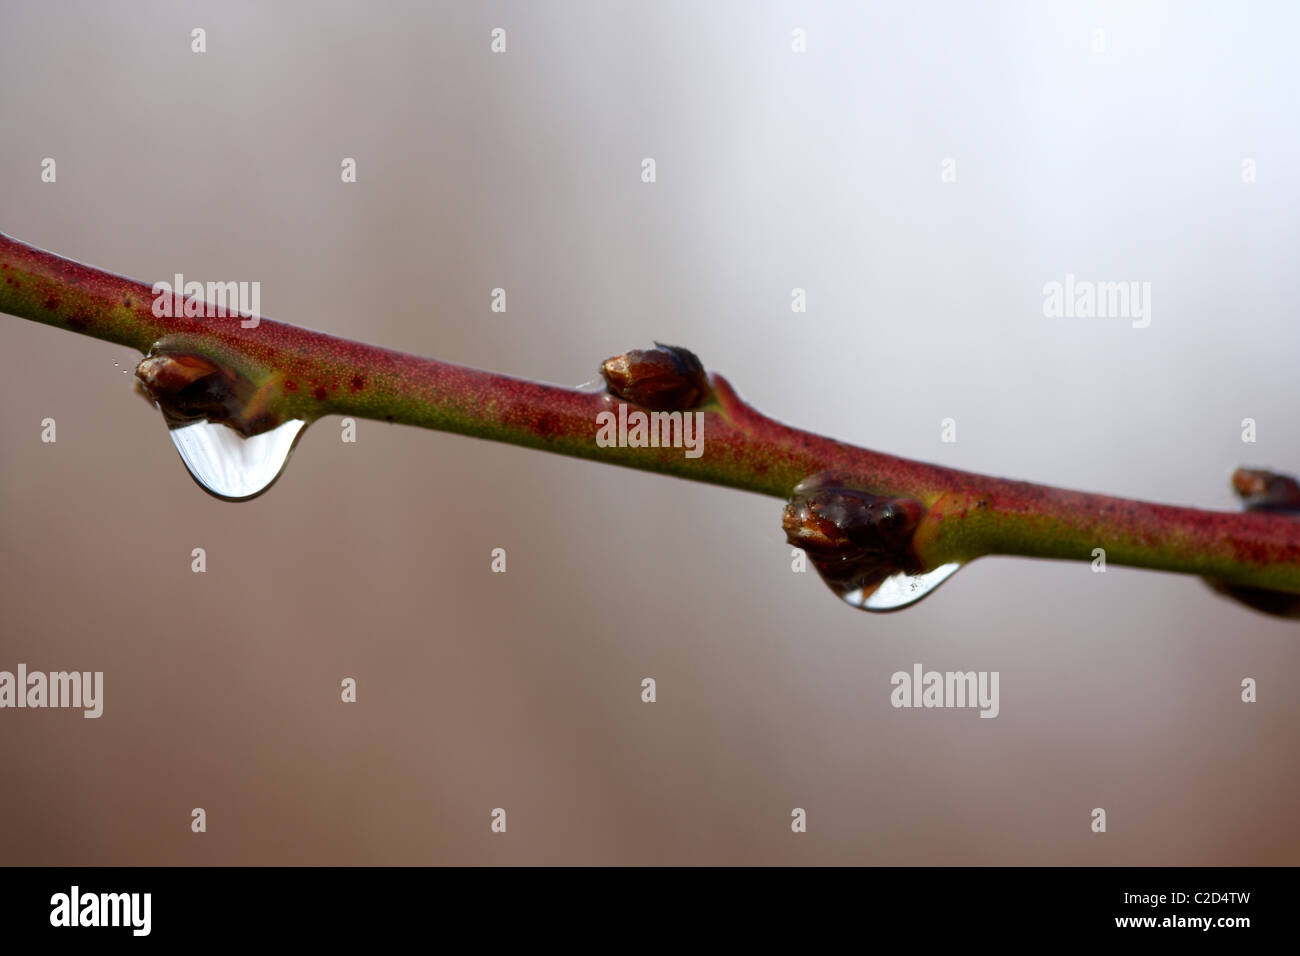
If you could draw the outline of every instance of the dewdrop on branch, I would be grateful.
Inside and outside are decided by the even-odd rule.
[[[172,441],[188,471],[199,486],[217,498],[232,501],[250,500],[267,490],[280,476],[307,423],[297,419],[282,420],[261,406],[258,389],[236,373],[198,355],[161,351],[149,354],[136,369],[137,390],[161,411]]]
[[[961,567],[955,561],[927,571],[911,547],[912,537],[925,512],[923,504],[913,498],[881,496],[850,486],[833,473],[819,473],[797,484],[783,513],[782,524],[789,544],[805,551],[828,587],[849,605],[868,611],[883,612],[901,609],[922,600]]]

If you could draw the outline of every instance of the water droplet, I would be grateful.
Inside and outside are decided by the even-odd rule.
[[[873,587],[859,587],[844,591],[831,582],[827,582],[848,604],[861,609],[874,612],[888,612],[900,609],[919,602],[960,569],[960,564],[955,562],[943,565],[931,571],[915,575],[899,572],[889,576]]]
[[[278,479],[307,422],[290,420],[269,431],[246,438],[230,427],[205,421],[184,424],[170,429],[169,434],[189,472],[196,482],[213,496],[230,501],[250,500],[266,490]]]
[[[948,563],[928,571],[913,572],[922,563],[912,549],[912,538],[926,511],[920,501],[904,496],[879,495],[851,485],[832,472],[822,472],[802,480],[794,489],[781,519],[788,543],[803,550],[829,588],[851,606],[874,612],[894,611],[918,603],[960,568],[960,563]]]

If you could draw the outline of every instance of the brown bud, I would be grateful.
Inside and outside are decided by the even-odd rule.
[[[605,360],[601,370],[609,391],[614,395],[652,411],[688,410],[702,404],[711,392],[705,371],[698,358],[688,349],[656,343],[656,349],[633,351]]]
[[[200,356],[184,354],[155,354],[142,359],[135,372],[142,386],[155,396],[170,396],[178,393],[195,382],[216,372],[218,368],[214,363]]]
[[[1260,469],[1238,468],[1232,477],[1233,488],[1242,499],[1247,511],[1265,511],[1300,512],[1300,485],[1293,477]]]
[[[795,489],[784,511],[782,524],[789,543],[806,551],[820,573],[833,588],[868,587],[899,571],[914,573],[920,570],[911,546],[912,535],[924,514],[924,505],[912,498],[881,496],[843,485],[834,475],[822,474],[802,482]]]
[[[158,406],[168,424],[173,427],[203,420],[229,425],[247,436],[266,429],[267,422],[247,420],[249,398],[254,392],[252,385],[231,371],[201,356],[187,353],[157,352],[142,360],[136,368],[136,388],[145,398]]]

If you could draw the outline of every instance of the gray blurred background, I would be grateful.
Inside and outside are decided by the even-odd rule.
[[[571,386],[592,378],[602,358],[657,339],[689,346],[759,408],[780,419],[876,449],[996,474],[1173,503],[1234,508],[1227,477],[1238,463],[1300,470],[1296,391],[1300,198],[1295,5],[1182,3],[49,3],[3,0],[0,20],[0,231],[131,277],[259,280],[267,316],[425,355]],[[839,604],[813,574],[793,574],[777,500],[449,435],[360,421],[356,445],[341,443],[337,418],[310,427],[277,487],[249,504],[211,500],[186,475],[160,420],[130,389],[131,350],[0,316],[0,668],[104,670],[104,717],[55,710],[0,711],[0,862],[65,864],[474,863],[1298,864],[1300,630],[1219,600],[1193,578],[1000,558],[976,562],[915,609],[878,617]],[[889,675],[916,662],[937,670],[1000,670],[1002,714],[891,708]],[[1152,321],[1044,318],[1042,287],[1065,277],[1152,282]],[[491,548],[507,549],[508,573],[489,572]],[[1245,676],[1259,680],[1259,703],[1239,701]],[[791,808],[807,809],[808,833],[790,833]],[[358,703],[339,702],[342,678],[358,680]],[[339,182],[343,157],[358,160],[358,183]],[[1090,833],[1092,808],[1108,810],[1108,833]],[[39,441],[43,417],[58,420],[57,444]],[[493,808],[508,810],[508,833],[489,832]],[[42,158],[57,159],[57,184],[40,182]],[[207,30],[207,53],[190,52],[191,28]],[[658,680],[658,703],[639,700],[645,676]],[[489,52],[492,28],[506,29],[507,53]],[[207,810],[208,832],[190,833],[193,807]],[[508,313],[489,310],[494,287],[507,289]],[[192,548],[206,548],[208,572],[191,573]],[[657,160],[657,183],[640,182],[642,158]],[[808,312],[791,312],[792,288],[807,289]],[[1258,443],[1242,444],[1244,417],[1258,422]],[[939,441],[945,417],[957,420],[958,442]]]

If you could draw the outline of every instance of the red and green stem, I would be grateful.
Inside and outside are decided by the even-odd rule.
[[[0,235],[0,311],[140,350],[199,356],[248,382],[260,425],[293,419],[310,421],[334,413],[448,431],[787,498],[798,481],[823,471],[876,495],[914,498],[927,508],[913,539],[913,549],[925,568],[995,554],[1092,561],[1095,548],[1104,548],[1107,563],[1195,574],[1231,584],[1300,594],[1300,521],[1280,513],[1207,511],[1126,500],[989,477],[885,455],[780,424],[748,406],[719,373],[708,375],[709,393],[696,410],[704,414],[704,455],[691,459],[679,448],[600,447],[595,440],[597,414],[620,403],[615,395],[540,384],[369,345],[266,319],[246,329],[238,317],[155,316],[152,285],[86,266]]]

